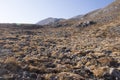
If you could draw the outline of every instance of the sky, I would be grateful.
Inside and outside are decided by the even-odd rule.
[[[49,17],[60,18],[65,18],[67,19],[78,15],[85,14],[89,12],[99,8],[103,8],[104,7],[114,1],[112,0],[0,0],[0,23],[32,23],[32,24],[36,23],[41,20]]]

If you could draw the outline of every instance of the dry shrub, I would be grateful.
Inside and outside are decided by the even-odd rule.
[[[59,80],[71,80],[69,79],[74,80],[83,80],[85,79],[81,76],[80,75],[68,72],[62,72],[58,74]]]
[[[4,63],[5,63],[5,68],[11,71],[12,72],[16,72],[20,70],[20,68],[19,64],[16,59],[17,58],[11,57],[10,57],[6,59]]]

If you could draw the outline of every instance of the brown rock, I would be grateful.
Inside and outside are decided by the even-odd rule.
[[[91,71],[92,70],[93,70],[97,67],[94,65],[92,65],[89,67]]]
[[[89,61],[84,65],[89,66],[91,63]]]
[[[58,74],[59,80],[85,80],[83,77],[77,74],[72,73],[68,72],[62,72]]]
[[[75,67],[78,68],[82,67],[83,65],[81,61],[79,61]]]
[[[105,67],[101,67],[94,69],[93,72],[96,77],[101,77],[107,72],[107,68]]]
[[[98,52],[94,53],[95,56],[100,57],[101,56],[105,56],[105,54],[101,53],[96,53]]]
[[[102,57],[96,60],[102,64],[102,65],[106,65],[110,63],[112,60],[111,58],[107,57]]]
[[[120,56],[120,53],[118,52],[114,52],[110,55],[115,57],[117,56]]]

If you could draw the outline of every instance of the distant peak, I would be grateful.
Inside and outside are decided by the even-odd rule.
[[[58,22],[62,20],[66,20],[62,18],[57,18],[49,17],[45,19],[38,22],[37,24],[40,25],[46,25]]]

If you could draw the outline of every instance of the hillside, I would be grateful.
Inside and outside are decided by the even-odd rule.
[[[0,80],[120,80],[120,20],[120,1],[116,0],[116,1],[107,6],[107,7],[96,10],[89,13],[83,16],[78,19],[72,19],[61,21],[55,24],[43,25],[45,26],[26,24],[0,24]]]

